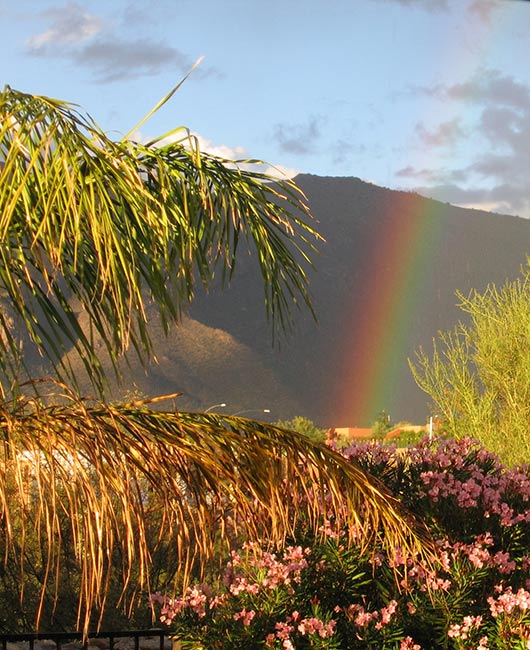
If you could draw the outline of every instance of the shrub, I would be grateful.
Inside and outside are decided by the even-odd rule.
[[[326,429],[322,429],[318,427],[308,418],[301,416],[295,416],[292,420],[280,421],[276,422],[275,425],[284,429],[295,431],[306,436],[315,442],[322,443],[326,440]]]
[[[387,433],[392,430],[393,424],[389,415],[383,409],[377,416],[375,420],[372,425],[372,431],[373,437],[378,438],[384,438]]]
[[[161,620],[174,630],[178,638],[196,648],[314,648],[360,650],[470,650],[475,648],[504,650],[530,648],[530,479],[525,469],[508,469],[475,441],[469,439],[424,441],[406,453],[374,442],[358,443],[343,451],[346,456],[381,479],[413,514],[426,520],[439,550],[439,565],[428,566],[415,557],[405,555],[399,547],[387,554],[380,543],[367,550],[345,542],[347,531],[337,528],[323,506],[321,536],[315,536],[301,523],[292,545],[274,552],[258,546],[243,545],[241,552],[232,555],[218,579],[209,585],[197,585],[178,599],[157,594],[152,599],[161,609]]]
[[[530,263],[522,271],[521,277],[507,283],[499,288],[491,283],[483,292],[473,290],[466,296],[458,292],[459,305],[467,322],[458,324],[453,331],[441,332],[433,342],[433,351],[428,353],[420,348],[410,366],[417,384],[433,400],[433,412],[438,413],[450,435],[457,437],[471,436],[478,439],[511,466],[526,461],[530,451],[530,440],[528,433],[530,412]]]

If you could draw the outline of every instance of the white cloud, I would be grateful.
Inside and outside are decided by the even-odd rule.
[[[71,53],[71,56],[76,63],[90,68],[95,72],[97,81],[106,82],[148,75],[153,75],[167,67],[173,65],[182,73],[188,72],[191,68],[193,63],[187,56],[177,49],[162,43],[141,39],[124,41],[108,38],[106,39],[98,39],[78,50]]]
[[[449,8],[448,0],[375,0],[381,3],[392,4],[398,4],[404,7],[416,8],[431,12],[447,11]]]
[[[504,214],[506,211],[506,207],[502,204],[493,202],[489,202],[486,200],[483,202],[473,203],[467,203],[463,202],[459,204],[459,207],[470,209],[486,211],[487,212],[493,212],[499,214]]]
[[[463,207],[470,207],[530,218],[530,199],[527,189],[514,184],[502,183],[487,187],[476,185],[472,187],[464,187],[460,185],[449,183],[435,185],[426,185],[403,188],[407,191],[413,191],[423,196]]]
[[[469,13],[478,17],[483,22],[488,24],[492,22],[494,12],[502,7],[503,3],[498,0],[473,0],[468,8]]]
[[[448,85],[438,85],[418,90],[454,105],[454,110],[458,116],[464,104],[467,117],[465,129],[456,117],[430,129],[419,123],[416,127],[416,135],[422,147],[426,145],[436,147],[450,142],[452,146],[467,145],[472,137],[475,154],[470,154],[467,162],[459,161],[459,166],[452,169],[428,168],[412,164],[397,170],[396,176],[422,185],[411,188],[421,194],[460,205],[469,206],[494,206],[497,211],[520,214],[530,218],[530,178],[528,172],[530,166],[530,86],[496,70],[483,70],[466,81]]]
[[[396,177],[406,178],[420,180],[424,182],[434,182],[439,181],[440,172],[429,168],[417,168],[412,165],[408,165],[399,169],[395,173]]]
[[[209,154],[230,160],[239,160],[248,158],[248,153],[244,147],[239,146],[233,147],[226,145],[215,145],[212,141],[207,139],[199,134],[194,133],[193,135],[197,138],[198,143],[201,150]]]
[[[272,166],[268,165],[259,170],[273,178],[280,179],[289,179],[293,178],[298,175],[301,171],[295,169],[286,167],[281,165]]]
[[[415,126],[416,132],[423,144],[432,147],[442,147],[451,145],[465,134],[464,130],[459,119],[456,118],[443,122],[438,125],[433,129],[428,129],[421,121]]]
[[[90,13],[80,4],[73,1],[61,6],[57,5],[41,13],[49,24],[49,28],[39,34],[33,36],[26,41],[26,51],[31,55],[61,58],[74,64],[76,68],[83,67],[91,71],[97,82],[106,83],[123,79],[127,80],[143,76],[154,76],[165,69],[172,68],[184,75],[189,72],[193,64],[193,59],[180,50],[146,34],[146,30],[141,28],[142,38],[123,36],[124,31],[116,32],[120,29],[118,21],[106,23],[101,17]],[[193,72],[195,79],[218,74],[214,69],[202,66]],[[129,6],[124,13],[133,10]]]
[[[530,88],[510,75],[506,75],[495,69],[485,68],[478,70],[473,77],[465,81],[449,85],[435,84],[428,86],[419,86],[411,87],[410,92],[413,94],[417,93],[452,101],[465,102],[476,105],[493,103],[497,105],[510,106],[516,108],[530,108]]]
[[[193,138],[201,151],[207,154],[221,158],[228,161],[237,161],[237,167],[243,170],[249,170],[262,173],[278,179],[285,179],[292,178],[301,172],[298,170],[280,165],[275,165],[265,162],[249,162],[250,157],[248,152],[243,146],[230,146],[222,144],[215,144],[210,140],[199,134],[191,132],[180,131],[170,136],[162,139],[158,142],[158,146],[163,146],[175,142],[180,142],[186,146],[186,140]],[[145,136],[138,131],[130,138],[136,141],[146,143],[152,139]]]
[[[53,49],[66,45],[77,44],[98,34],[102,29],[104,24],[101,18],[88,12],[85,8],[75,2],[70,2],[65,5],[52,7],[41,13],[50,23],[49,29],[28,39],[26,44],[30,52],[37,54],[44,54]]]

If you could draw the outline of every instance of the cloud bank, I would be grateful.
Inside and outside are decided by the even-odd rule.
[[[458,106],[464,104],[475,109],[472,114],[477,117],[465,126],[458,117],[439,123],[435,128],[427,129],[421,122],[416,124],[416,136],[421,146],[436,149],[465,146],[466,140],[472,139],[479,153],[474,155],[466,165],[452,169],[406,166],[396,172],[396,177],[419,182],[412,189],[417,192],[443,201],[474,207],[488,206],[498,211],[520,214],[530,217],[530,179],[528,173],[530,166],[530,87],[509,75],[504,75],[496,70],[483,70],[469,81],[448,85],[440,85],[416,90],[442,100],[458,112]]]
[[[42,12],[41,16],[47,24],[47,29],[30,37],[26,42],[26,52],[33,56],[59,58],[88,70],[97,83],[106,83],[146,76],[155,75],[167,69],[175,68],[185,75],[191,68],[195,61],[181,50],[163,41],[145,36],[141,38],[129,37],[125,26],[130,27],[132,22],[140,21],[141,14],[129,10],[123,18],[121,26],[118,21],[92,14],[78,2],[73,1],[63,5],[56,5]],[[200,78],[211,74],[215,70],[202,68],[193,77]]]

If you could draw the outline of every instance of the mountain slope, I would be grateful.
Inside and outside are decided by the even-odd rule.
[[[156,360],[144,367],[134,355],[120,365],[123,376],[121,383],[111,379],[109,397],[126,400],[160,396],[180,392],[179,396],[169,401],[160,401],[159,408],[193,411],[207,409],[217,404],[219,412],[230,414],[249,409],[248,416],[264,420],[277,419],[280,413],[301,412],[303,407],[277,378],[272,370],[264,365],[258,354],[226,332],[208,326],[186,316],[178,327],[173,326],[166,338],[153,306],[148,306],[147,313],[150,324],[150,332],[154,343]],[[81,377],[80,390],[83,395],[89,395],[93,393],[81,363],[74,351],[67,356],[77,376]],[[113,378],[112,368],[100,345],[100,354],[108,377]],[[270,414],[263,414],[264,409],[270,410]],[[227,407],[219,407],[224,402]]]
[[[206,324],[229,332],[259,355],[303,405],[305,415],[322,425],[349,426],[369,425],[380,410],[386,410],[394,420],[406,419],[422,423],[429,414],[428,399],[414,384],[406,361],[420,345],[428,347],[438,330],[452,327],[462,316],[456,305],[455,290],[483,289],[490,282],[501,284],[517,276],[530,250],[530,223],[524,219],[459,208],[406,193],[381,188],[354,178],[329,178],[301,175],[295,179],[306,194],[321,233],[326,240],[316,261],[317,270],[309,274],[318,320],[316,325],[306,313],[301,314],[296,334],[278,350],[273,350],[265,321],[258,274],[249,270],[245,259],[229,291],[199,295],[191,310],[193,317]]]
[[[326,239],[309,274],[318,322],[305,309],[298,314],[296,332],[274,348],[265,315],[261,278],[252,258],[241,249],[232,286],[225,290],[213,290],[207,295],[199,288],[188,317],[166,339],[153,311],[148,311],[157,360],[145,370],[135,359],[124,371],[125,381],[121,387],[113,385],[113,395],[159,395],[179,391],[184,394],[169,405],[184,410],[204,409],[226,402],[225,414],[245,410],[249,416],[268,420],[289,419],[299,414],[311,418],[319,426],[369,426],[383,409],[394,419],[422,423],[431,414],[427,397],[414,384],[407,361],[421,345],[428,349],[438,330],[452,328],[462,316],[456,305],[455,290],[482,289],[491,281],[499,285],[517,276],[530,251],[530,220],[458,208],[412,194],[385,189],[354,178],[325,178],[302,174],[295,179],[306,194],[320,232]]]

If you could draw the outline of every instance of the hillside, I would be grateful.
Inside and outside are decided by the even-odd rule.
[[[175,399],[160,402],[158,408],[194,411],[206,409],[217,404],[226,403],[226,408],[213,409],[232,414],[259,405],[261,410],[265,409],[272,410],[272,405],[281,412],[299,412],[303,408],[274,375],[272,370],[264,366],[258,354],[227,332],[207,326],[186,316],[178,327],[173,327],[166,339],[153,306],[147,308],[147,315],[150,320],[150,333],[155,344],[156,361],[145,366],[133,355],[122,365],[123,381],[119,383],[112,379],[114,374],[109,360],[103,355],[103,361],[107,376],[111,378],[110,398],[137,399],[176,393],[182,393]],[[69,353],[69,359],[78,376],[83,377],[82,365],[74,353]],[[81,383],[81,394],[91,395],[93,390],[86,378]],[[268,415],[254,411],[247,416],[268,419]],[[263,401],[265,395],[270,401],[271,408]],[[101,346],[99,352],[104,354]]]
[[[380,410],[386,410],[395,421],[403,419],[421,423],[429,414],[428,398],[416,387],[406,361],[421,344],[428,348],[437,331],[451,327],[462,317],[456,306],[455,290],[481,289],[491,282],[500,284],[516,276],[530,251],[530,223],[524,219],[455,207],[411,194],[384,189],[355,178],[325,178],[302,174],[295,179],[307,196],[320,232],[326,239],[310,278],[318,320],[316,325],[307,314],[301,314],[296,334],[277,350],[273,350],[263,314],[262,295],[257,275],[248,271],[238,274],[230,290],[199,297],[191,310],[192,315],[201,322],[229,332],[261,356],[279,379],[304,405],[304,414],[322,425],[349,426],[369,425]]]
[[[151,395],[182,391],[175,406],[182,409],[204,409],[225,401],[227,414],[250,408],[249,417],[260,417],[263,408],[272,411],[262,419],[285,419],[304,414],[321,426],[369,426],[379,411],[384,410],[394,419],[423,423],[430,413],[428,399],[414,384],[407,362],[421,344],[428,349],[438,330],[452,327],[462,315],[456,307],[455,290],[483,289],[490,281],[500,284],[517,276],[530,250],[530,222],[520,218],[458,208],[410,194],[386,189],[352,178],[326,178],[300,174],[296,180],[306,194],[320,232],[326,240],[309,274],[318,323],[305,311],[300,312],[295,333],[274,348],[265,315],[260,278],[248,255],[240,255],[233,284],[226,291],[214,290],[207,295],[199,291],[188,318],[165,339],[154,317],[151,324],[158,362],[145,371],[135,361],[125,373],[127,380],[121,391]]]

